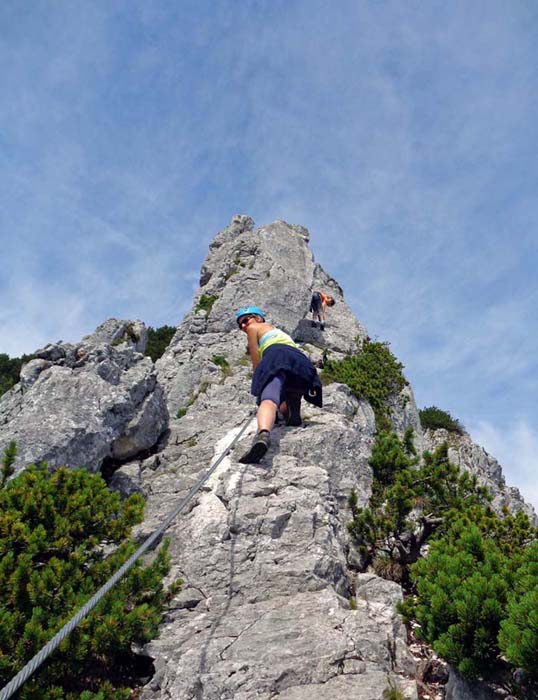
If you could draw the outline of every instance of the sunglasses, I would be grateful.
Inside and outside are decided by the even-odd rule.
[[[255,316],[253,315],[249,315],[247,316],[243,316],[239,319],[238,319],[237,323],[240,329],[241,328],[252,318],[255,318]]]

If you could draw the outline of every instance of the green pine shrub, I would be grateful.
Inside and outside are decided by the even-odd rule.
[[[508,593],[513,583],[513,573],[508,559],[493,540],[486,538],[477,525],[460,521],[455,523],[446,536],[432,543],[428,556],[416,562],[412,568],[412,578],[416,583],[417,597],[415,601],[407,603],[407,613],[411,613],[420,626],[416,633],[430,643],[441,657],[456,667],[464,678],[475,678],[494,669],[499,651],[497,637],[504,614]]]
[[[464,427],[460,424],[458,420],[453,418],[449,413],[434,406],[432,406],[419,410],[419,414],[421,425],[423,429],[437,429],[442,428],[450,432],[454,432],[460,434],[464,433]]]
[[[486,489],[478,485],[476,478],[449,462],[447,445],[443,444],[433,453],[424,453],[423,463],[419,466],[412,441],[411,432],[407,431],[402,441],[393,433],[378,432],[370,461],[374,475],[370,504],[364,508],[358,508],[356,494],[351,493],[349,503],[354,518],[347,527],[366,566],[374,563],[380,569],[398,573],[399,579],[405,586],[409,575],[409,566],[418,560],[422,547],[432,536],[439,536],[448,529],[454,520],[474,508],[477,514],[489,513],[489,495]],[[386,577],[394,579],[395,574]]]
[[[356,490],[351,491],[348,502],[353,518],[348,527],[353,542],[361,557],[361,570],[369,569],[385,578],[402,584],[408,595],[399,608],[406,622],[418,621],[417,634],[429,643],[441,657],[455,666],[465,678],[487,677],[498,670],[502,654],[512,664],[525,669],[528,679],[526,686],[514,692],[520,697],[538,697],[538,530],[524,513],[511,514],[506,507],[499,514],[493,510],[489,490],[478,484],[477,477],[449,462],[447,442],[418,459],[411,428],[400,439],[396,434],[378,429],[370,460],[373,474],[372,494],[367,507],[360,507]],[[424,559],[425,544],[430,549]]]
[[[357,398],[367,400],[374,410],[377,429],[387,431],[391,430],[389,399],[399,394],[408,383],[402,372],[403,366],[390,351],[387,343],[365,340],[360,353],[348,356],[341,360],[327,360],[323,371],[322,378],[324,383],[335,381],[341,383],[346,384]]]
[[[409,457],[403,444],[395,433],[390,433],[380,432],[376,437],[369,463],[373,470],[375,480],[382,485],[389,485],[393,483],[396,473],[410,468],[416,462]]]
[[[0,489],[3,488],[9,478],[14,472],[13,464],[14,464],[17,452],[16,443],[12,440],[5,450],[2,459],[0,470]]]
[[[430,535],[430,548],[426,558],[419,558],[409,566],[407,588],[412,593],[399,607],[407,622],[414,618],[420,625],[417,634],[431,644],[440,656],[456,667],[465,678],[486,677],[498,667],[498,658],[502,650],[509,662],[522,666],[531,675],[538,659],[537,609],[538,599],[535,592],[538,581],[538,545],[528,545],[536,540],[538,533],[524,513],[510,514],[505,508],[499,516],[489,505],[490,495],[466,473],[460,474],[447,460],[446,444],[444,454],[425,454],[425,465],[417,474],[417,483],[430,484],[423,496],[422,508],[426,512],[438,515],[438,525]]]
[[[45,465],[32,465],[6,483],[4,478],[0,493],[0,686],[4,686],[53,636],[117,570],[136,549],[135,543],[128,541],[132,526],[142,520],[144,500],[137,494],[121,502],[119,494],[110,492],[101,476],[91,474],[82,469],[70,470],[63,467],[50,474]],[[21,700],[122,700],[130,697],[129,685],[134,683],[122,678],[122,670],[133,663],[132,645],[145,643],[156,636],[167,594],[161,581],[169,568],[166,542],[148,566],[137,562],[94,610],[80,624],[36,673],[24,685],[17,696]],[[4,456],[4,466],[14,457],[12,452]]]
[[[147,346],[145,351],[145,355],[150,357],[154,362],[162,356],[170,343],[176,331],[176,327],[165,325],[157,328],[148,327],[148,337]]]
[[[521,667],[530,676],[538,681],[538,542],[534,542],[523,553],[521,566],[517,570],[515,574],[515,584],[513,588],[508,594],[508,602],[505,619],[501,623],[501,630],[499,636],[499,644],[502,651],[510,663],[517,667]]]

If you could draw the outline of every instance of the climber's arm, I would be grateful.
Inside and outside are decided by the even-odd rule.
[[[253,365],[253,369],[257,369],[256,368],[260,361],[258,343],[258,334],[257,330],[256,325],[261,325],[251,323],[247,328],[248,348],[251,360]]]

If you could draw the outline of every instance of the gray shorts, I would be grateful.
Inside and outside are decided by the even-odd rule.
[[[276,406],[278,409],[283,399],[284,389],[284,385],[286,378],[286,373],[282,370],[269,381],[262,391],[260,398],[260,402],[266,400],[271,400]]]

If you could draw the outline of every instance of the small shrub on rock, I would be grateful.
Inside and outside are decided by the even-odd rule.
[[[221,355],[217,354],[212,356],[212,362],[222,368],[229,368],[229,363],[225,355]]]
[[[402,691],[401,691],[396,687],[392,685],[384,690],[383,695],[383,700],[405,700],[405,697]]]
[[[434,406],[419,410],[420,423],[423,429],[430,429],[434,430],[442,428],[450,432],[454,432],[460,434],[464,432],[463,426],[447,412],[440,409]]]
[[[222,369],[224,377],[231,376],[232,372],[228,359],[225,355],[216,354],[212,356],[212,362]]]
[[[357,398],[367,400],[373,408],[376,418],[377,429],[387,431],[391,430],[389,401],[391,397],[399,394],[408,383],[402,372],[403,366],[390,351],[387,343],[365,340],[361,350],[358,354],[350,355],[342,360],[328,360],[325,364],[323,375],[323,382],[334,381],[346,384]]]
[[[145,355],[150,357],[154,362],[163,355],[176,331],[175,327],[165,325],[158,328],[148,327],[148,338]]]
[[[126,325],[121,335],[113,340],[112,339],[111,346],[116,347],[124,343],[130,341],[135,344],[139,342],[140,338],[139,333],[135,329],[135,325],[131,322]]]

